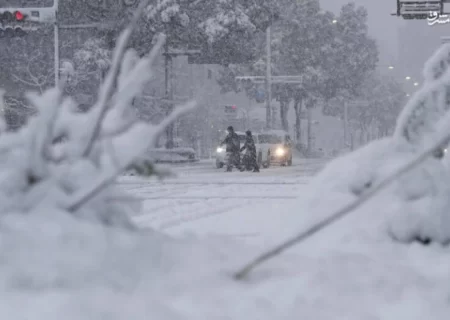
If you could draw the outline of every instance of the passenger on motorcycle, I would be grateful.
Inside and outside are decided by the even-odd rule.
[[[259,167],[257,161],[256,148],[255,143],[250,130],[249,130],[247,131],[246,132],[246,140],[244,146],[240,149],[241,153],[244,149],[246,149],[246,153],[244,157],[245,158],[244,165],[246,167],[250,170],[252,168],[253,168],[253,172],[259,172]],[[244,167],[241,171],[245,171]]]
[[[234,166],[239,169],[240,169],[240,141],[239,137],[235,132],[233,127],[231,126],[227,127],[228,134],[225,139],[222,143],[221,145],[226,145],[226,151],[228,155],[227,167],[227,171],[232,171],[232,167]]]

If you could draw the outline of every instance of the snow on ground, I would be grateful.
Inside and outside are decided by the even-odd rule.
[[[283,221],[283,215],[292,214],[285,208],[290,204],[296,203],[299,196],[305,193],[312,174],[316,172],[323,166],[324,160],[300,160],[291,167],[275,167],[263,170],[259,173],[245,172],[237,172],[227,173],[222,169],[214,169],[210,162],[189,166],[180,166],[175,170],[177,177],[162,182],[154,181],[149,183],[144,179],[133,177],[125,177],[120,180],[124,187],[138,197],[143,199],[144,206],[140,215],[133,218],[141,226],[162,230],[171,235],[180,235],[191,232],[198,235],[214,234],[230,237],[257,237],[263,241],[267,240],[269,231],[261,233],[260,228],[272,229],[277,221]],[[261,218],[261,213],[270,215]]]
[[[394,243],[387,235],[385,220],[380,203],[371,203],[357,213],[351,215],[291,250],[273,262],[256,271],[247,294],[263,295],[269,308],[277,309],[276,319],[295,319],[302,316],[311,319],[446,319],[450,311],[450,268],[450,250],[436,246],[426,247],[416,244],[410,246]],[[156,193],[156,197],[164,198],[172,194],[165,207],[159,202],[164,209],[152,207],[147,201],[143,215],[134,218],[141,226],[149,226],[178,237],[188,233],[201,237],[207,241],[212,236],[244,243],[255,249],[254,254],[289,237],[311,225],[318,217],[312,216],[302,200],[308,198],[308,184],[312,176],[324,163],[304,162],[291,168],[273,168],[263,171],[261,175],[234,173],[230,175],[221,172],[211,173],[204,169],[203,174],[185,169],[178,179],[167,183],[161,189],[151,185],[134,191],[141,196]],[[333,202],[331,198],[321,204],[321,210],[329,208],[327,215],[343,204],[342,198]],[[193,212],[185,217],[181,216],[187,212]]]
[[[368,204],[369,210],[360,210],[255,271],[248,281],[239,283],[230,278],[231,273],[270,244],[275,243],[308,226],[314,218],[303,200],[308,199],[310,175],[322,167],[323,163],[303,161],[290,168],[271,168],[258,174],[237,172],[227,173],[212,169],[209,163],[175,167],[179,176],[160,183],[135,177],[123,177],[119,184],[144,200],[143,213],[133,218],[143,227],[153,227],[176,237],[172,238],[146,229],[136,234],[106,228],[69,217],[47,213],[29,217],[13,215],[2,218],[0,225],[0,319],[26,320],[101,320],[176,320],[221,319],[244,320],[304,319],[325,320],[421,320],[425,319],[446,320],[450,312],[450,257],[448,249],[436,246],[404,245],[393,243],[385,234],[380,205]],[[322,206],[334,210],[340,203],[328,200]]]

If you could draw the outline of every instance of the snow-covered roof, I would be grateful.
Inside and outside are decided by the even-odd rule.
[[[284,136],[289,134],[289,133],[283,130],[268,130],[266,131],[260,132],[257,134],[267,134],[279,136],[283,136],[284,138]]]

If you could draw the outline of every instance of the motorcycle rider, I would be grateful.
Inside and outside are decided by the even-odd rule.
[[[234,166],[239,169],[240,169],[240,141],[239,137],[235,132],[233,127],[229,126],[227,129],[228,134],[225,139],[222,143],[221,145],[225,144],[226,146],[226,152],[228,153],[227,170],[228,172],[232,171],[232,167]]]
[[[240,150],[242,152],[245,148],[246,150],[246,155],[248,158],[249,163],[249,167],[253,167],[253,172],[260,172],[259,169],[258,162],[257,164],[256,148],[254,140],[252,136],[252,132],[250,130],[246,131],[246,139],[244,145]],[[244,171],[246,169],[242,170],[240,171]]]

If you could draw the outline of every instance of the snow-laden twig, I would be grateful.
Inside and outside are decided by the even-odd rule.
[[[98,178],[96,182],[91,184],[85,188],[81,189],[79,193],[74,195],[66,207],[68,211],[72,212],[77,210],[85,203],[95,196],[106,186],[113,182],[117,176],[133,163],[133,161],[139,156],[138,154],[128,158],[128,160],[118,164],[115,169]],[[176,109],[157,126],[148,125],[142,128],[139,136],[148,137],[152,137],[148,143],[144,145],[143,152],[149,146],[154,145],[157,136],[164,131],[165,128],[183,114],[192,110],[196,106],[196,102],[188,102],[190,103]]]
[[[34,134],[30,136],[31,140],[31,150],[29,159],[31,171],[29,174],[31,179],[35,181],[40,179],[47,174],[47,166],[44,160],[45,159],[53,140],[53,131],[56,117],[59,111],[62,96],[62,92],[58,87],[45,92],[42,96],[32,93],[28,93],[27,98],[34,103],[38,110],[45,110],[45,112],[41,112],[41,116],[35,119]]]
[[[353,211],[372,198],[388,186],[399,179],[400,177],[409,172],[421,164],[435,153],[436,149],[438,149],[443,145],[450,143],[450,133],[440,139],[430,147],[412,160],[400,168],[394,173],[383,180],[377,185],[363,193],[361,196],[351,203],[339,210],[320,222],[312,226],[306,230],[266,252],[262,254],[246,265],[240,270],[233,275],[237,279],[243,279],[255,268],[265,262],[277,256],[291,247],[305,240]]]
[[[434,70],[435,77],[426,77],[427,81],[421,90],[415,94],[399,117],[398,126],[393,139],[403,144],[414,146],[416,150],[420,150],[414,157],[385,178],[374,182],[370,187],[365,189],[355,200],[304,231],[258,256],[233,275],[235,279],[240,280],[244,278],[256,267],[277,256],[286,250],[304,241],[338,220],[344,217],[371,199],[387,187],[397,181],[403,176],[418,167],[431,157],[442,157],[437,150],[441,150],[450,143],[450,133],[448,129],[450,122],[449,102],[444,98],[448,96],[450,77],[450,68],[446,68],[450,63],[450,45],[439,51],[426,65],[425,74],[430,73],[430,69]],[[440,70],[444,68],[443,72],[436,72],[435,67]],[[430,147],[424,147],[427,141]]]
[[[97,105],[93,107],[97,109],[96,120],[90,134],[90,137],[83,152],[83,156],[86,156],[90,154],[97,136],[99,136],[101,128],[101,122],[108,110],[108,101],[114,87],[115,81],[117,77],[121,63],[126,51],[126,47],[128,43],[133,30],[135,29],[138,21],[142,15],[150,0],[146,0],[139,3],[139,6],[135,13],[131,22],[121,34],[117,42],[116,49],[113,55],[111,68],[107,75],[105,80],[100,89],[99,99]]]
[[[141,121],[133,114],[132,101],[140,93],[153,74],[153,63],[165,40],[161,35],[147,57],[138,58],[132,50],[126,51],[126,42],[140,14],[136,13],[130,26],[122,33],[115,51],[110,73],[105,79],[93,108],[83,113],[78,112],[71,97],[62,99],[61,87],[47,90],[41,94],[28,94],[30,103],[39,113],[17,132],[8,132],[0,135],[0,214],[17,213],[38,214],[42,212],[58,212],[93,221],[104,225],[135,229],[129,217],[137,210],[138,198],[132,203],[126,193],[114,184],[117,177],[127,169],[146,169],[149,174],[159,176],[166,174],[155,168],[151,159],[147,159],[148,149],[153,147],[159,134],[180,115],[192,109],[196,103],[192,102],[178,109],[156,126]],[[140,12],[145,6],[145,2],[141,2]]]

